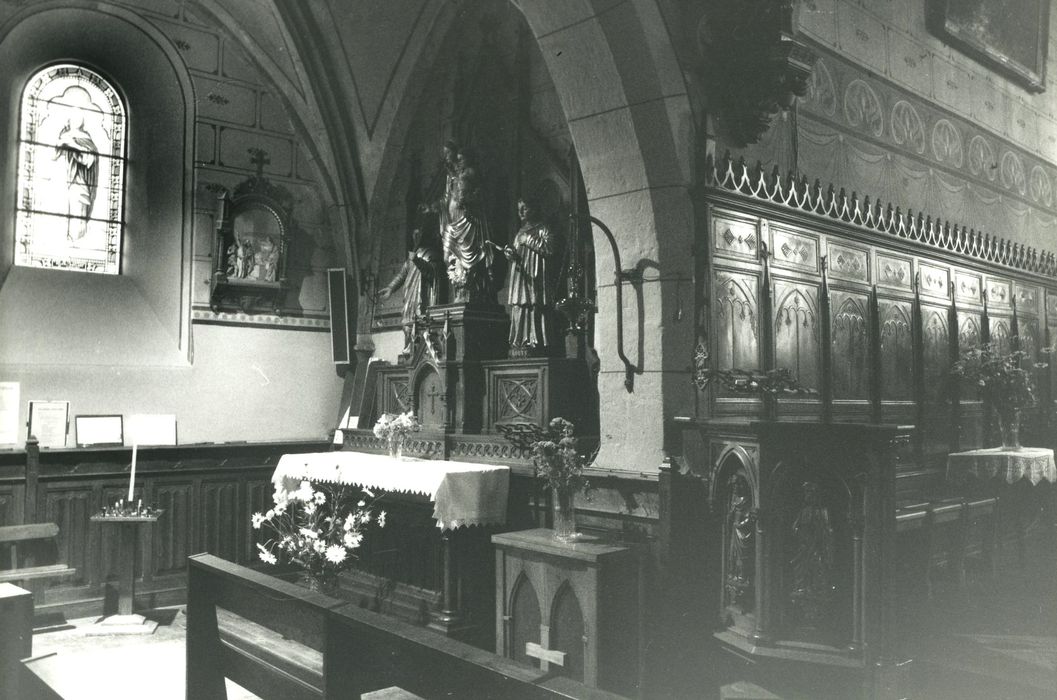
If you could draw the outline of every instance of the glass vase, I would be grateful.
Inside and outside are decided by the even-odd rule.
[[[306,571],[302,573],[299,584],[312,591],[333,597],[337,597],[339,587],[337,574],[331,573],[318,574],[313,574]]]
[[[999,420],[1002,444],[1002,449],[1014,451],[1020,450],[1019,434],[1021,414],[1017,408],[1005,411],[999,411]]]
[[[389,456],[398,459],[402,459],[403,455],[404,439],[404,435],[402,434],[394,433],[388,437],[388,452]]]
[[[553,535],[556,540],[563,542],[571,542],[576,540],[579,536],[576,530],[576,516],[574,504],[574,490],[569,487],[552,487],[552,518]]]

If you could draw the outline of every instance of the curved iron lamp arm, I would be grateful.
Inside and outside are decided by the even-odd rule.
[[[642,282],[642,272],[634,268],[626,270],[622,268],[620,255],[614,235],[605,224],[593,216],[588,216],[589,221],[596,226],[604,233],[610,244],[614,258],[614,275],[617,313],[616,317],[617,349],[618,355],[625,367],[625,379],[624,384],[627,391],[632,392],[634,388],[634,375],[643,372],[626,356],[623,345],[623,317],[622,286],[625,281]]]

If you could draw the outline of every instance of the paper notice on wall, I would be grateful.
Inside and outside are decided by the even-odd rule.
[[[176,416],[171,414],[134,414],[129,417],[129,423],[124,436],[126,445],[177,445]]]
[[[0,382],[0,445],[10,445],[19,443],[19,418],[20,396],[20,382]]]

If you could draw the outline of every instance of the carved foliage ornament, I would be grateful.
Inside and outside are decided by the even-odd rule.
[[[753,143],[766,131],[779,111],[790,108],[796,98],[806,95],[816,55],[793,36],[796,28],[795,3],[790,0],[717,0],[698,18],[697,35],[700,63],[695,72],[703,82],[710,104],[730,138],[738,145]]]

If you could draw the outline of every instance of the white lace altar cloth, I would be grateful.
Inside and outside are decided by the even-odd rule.
[[[303,479],[360,486],[386,492],[426,495],[434,505],[433,516],[440,528],[445,530],[474,525],[506,524],[510,468],[503,466],[441,460],[397,459],[385,455],[345,451],[316,453],[286,454],[281,457],[272,476],[272,483],[289,491],[296,490]]]
[[[984,478],[1002,477],[1008,483],[1012,484],[1026,477],[1034,486],[1044,480],[1057,484],[1057,471],[1053,449],[1025,447],[1019,450],[1010,450],[999,447],[948,454],[947,475],[949,480],[957,481],[969,476]]]

